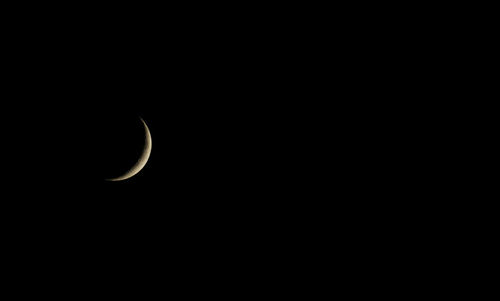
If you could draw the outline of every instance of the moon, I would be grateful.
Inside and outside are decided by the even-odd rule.
[[[145,138],[144,147],[141,155],[137,162],[125,173],[118,177],[107,179],[105,180],[109,181],[122,181],[131,178],[142,170],[146,164],[150,156],[152,148],[152,140],[150,132],[148,127],[144,120],[141,118],[144,128],[145,134]]]

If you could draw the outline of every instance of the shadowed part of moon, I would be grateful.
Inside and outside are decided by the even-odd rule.
[[[132,177],[142,170],[146,164],[150,156],[152,147],[152,140],[151,135],[149,129],[147,125],[141,117],[145,132],[145,139],[144,148],[142,154],[138,160],[126,173],[121,176],[109,179],[106,180],[111,181],[120,181],[125,180]]]

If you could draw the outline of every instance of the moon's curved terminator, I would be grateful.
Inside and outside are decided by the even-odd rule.
[[[108,181],[120,181],[128,179],[132,177],[138,173],[143,169],[147,162],[150,156],[152,148],[152,140],[150,132],[148,127],[144,120],[141,118],[144,127],[145,133],[145,138],[144,147],[141,155],[137,162],[126,172],[122,175],[114,178],[106,179]]]

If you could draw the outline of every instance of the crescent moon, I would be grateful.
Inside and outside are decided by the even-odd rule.
[[[109,179],[106,181],[120,181],[128,179],[132,177],[138,173],[143,169],[147,162],[150,156],[152,148],[152,140],[150,132],[148,127],[144,120],[141,118],[144,127],[145,133],[145,139],[143,151],[139,159],[126,173],[121,176]]]

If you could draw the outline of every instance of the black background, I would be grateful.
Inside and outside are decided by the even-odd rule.
[[[127,293],[142,281],[147,287],[166,288],[168,294],[177,289],[184,295],[234,289],[244,294],[264,287],[295,294],[309,278],[314,285],[354,285],[359,292],[359,279],[375,282],[386,271],[406,282],[408,278],[399,276],[421,269],[408,268],[408,261],[428,268],[427,258],[456,226],[445,219],[456,206],[448,192],[463,190],[445,173],[462,169],[448,149],[442,148],[456,124],[443,121],[452,106],[434,105],[449,93],[441,88],[447,59],[453,70],[462,68],[448,51],[439,52],[437,43],[420,42],[436,33],[422,35],[420,17],[401,27],[407,13],[382,7],[389,18],[362,4],[350,10],[313,8],[309,11],[295,4],[236,7],[192,4],[157,7],[120,6],[92,8],[88,15],[83,8],[49,7],[44,3],[43,8],[27,5],[17,12],[5,10],[1,20],[1,98],[0,111],[2,170],[0,207],[3,261],[14,265],[16,272],[40,280],[55,272],[72,283],[74,274],[82,275],[85,292],[90,279],[105,287],[115,280],[133,283],[114,290]],[[125,171],[139,157],[143,139],[140,117],[144,119],[151,130],[153,145],[150,161],[139,174],[123,182],[104,181]],[[436,34],[435,41],[445,40],[442,31]],[[437,232],[432,222],[446,225]],[[461,91],[454,82],[449,90]]]

